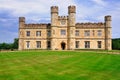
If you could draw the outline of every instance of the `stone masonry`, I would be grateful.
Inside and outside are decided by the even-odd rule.
[[[109,15],[105,16],[105,22],[91,23],[90,22],[86,23],[76,23],[76,7],[74,6],[69,6],[68,9],[68,16],[59,16],[58,13],[59,13],[58,8],[57,6],[52,6],[51,9],[51,23],[41,24],[43,23],[37,24],[29,24],[25,23],[25,17],[19,17],[19,50],[30,49],[43,49],[60,50],[66,50],[83,49],[98,49],[107,50],[111,50],[111,45],[112,47],[111,40],[111,16]]]

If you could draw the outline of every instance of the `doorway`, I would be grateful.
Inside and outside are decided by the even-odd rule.
[[[61,46],[62,50],[65,50],[66,45],[65,42],[61,42]]]

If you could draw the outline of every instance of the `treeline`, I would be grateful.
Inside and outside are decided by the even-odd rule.
[[[112,49],[115,50],[120,50],[120,38],[115,38],[117,39],[112,39]]]
[[[0,50],[11,50],[18,49],[18,38],[15,38],[13,43],[0,43]]]

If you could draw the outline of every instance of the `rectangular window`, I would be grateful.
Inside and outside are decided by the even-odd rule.
[[[77,41],[75,42],[76,48],[79,48],[79,41]]]
[[[102,30],[98,30],[97,33],[98,31],[97,35],[100,36],[102,35]]]
[[[90,41],[85,41],[85,48],[90,48]]]
[[[51,42],[49,41],[47,41],[47,48],[50,49],[51,47]]]
[[[30,36],[30,31],[26,31],[26,36]]]
[[[76,36],[79,36],[79,30],[76,30],[75,33]]]
[[[47,32],[47,36],[50,37],[51,35],[51,31],[49,29]]]
[[[30,48],[30,41],[26,41],[26,47],[29,48]]]
[[[36,36],[41,36],[41,31],[36,31]]]
[[[41,41],[36,41],[36,46],[37,48],[41,48]]]
[[[98,48],[101,48],[102,46],[101,42],[102,43],[101,41],[96,42],[98,43]]]
[[[85,29],[84,36],[88,37],[86,36],[90,36],[90,30],[86,30]]]
[[[66,35],[66,30],[61,30],[61,35]]]

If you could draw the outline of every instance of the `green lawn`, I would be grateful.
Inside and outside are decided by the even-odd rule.
[[[0,80],[120,80],[120,55],[116,54],[107,54],[93,52],[73,51],[23,51],[19,52],[19,51],[17,52],[0,52]]]

